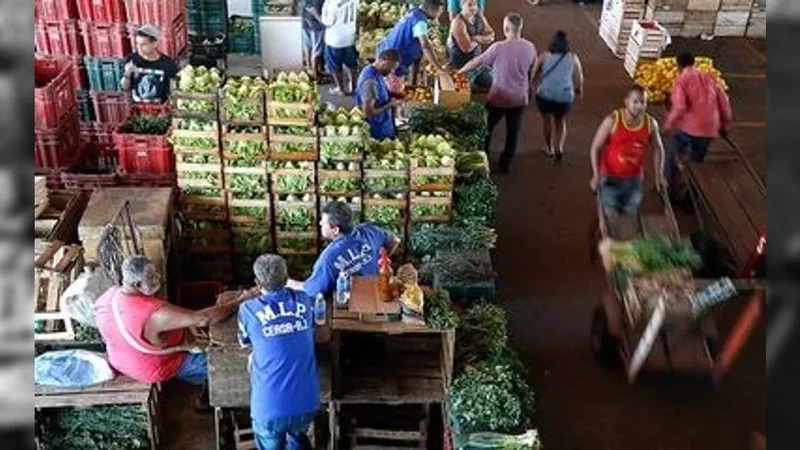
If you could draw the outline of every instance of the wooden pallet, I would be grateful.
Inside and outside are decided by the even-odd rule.
[[[83,269],[83,247],[76,245],[66,245],[59,241],[35,249],[34,298],[35,309],[34,320],[44,322],[42,331],[35,332],[35,340],[73,340],[75,336],[73,320],[67,312],[61,310],[60,300],[62,294],[67,288],[81,273]]]
[[[428,430],[431,420],[431,404],[424,404],[398,408],[394,406],[370,405],[363,407],[356,405],[346,405],[342,408],[341,416],[349,419],[347,433],[351,449],[428,449]],[[412,424],[416,424],[416,429],[410,429]]]
[[[452,193],[447,192],[445,197],[431,197],[421,196],[412,192],[410,199],[410,219],[412,223],[444,222],[448,222],[452,219],[453,213],[453,200]],[[445,207],[444,213],[435,215],[423,215],[415,213],[415,205],[424,205],[438,207]]]

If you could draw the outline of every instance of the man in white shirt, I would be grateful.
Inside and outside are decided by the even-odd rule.
[[[359,0],[324,0],[320,22],[326,27],[325,34],[325,61],[327,70],[332,74],[336,87],[332,92],[343,95],[352,92],[353,71],[358,68],[358,54],[355,47],[357,28],[357,17],[359,5]],[[343,75],[343,69],[346,69],[350,86],[345,90]]]

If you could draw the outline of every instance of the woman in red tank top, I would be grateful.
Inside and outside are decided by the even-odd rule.
[[[593,140],[591,151],[591,162],[593,174],[590,184],[593,191],[597,192],[607,215],[636,215],[642,199],[645,155],[648,147],[655,147],[657,151],[654,158],[656,183],[658,189],[664,186],[663,171],[664,151],[657,122],[645,112],[647,106],[646,97],[642,88],[634,87],[628,93],[625,99],[625,107],[614,112],[606,118],[599,128]]]

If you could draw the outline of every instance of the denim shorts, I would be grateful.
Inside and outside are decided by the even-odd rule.
[[[600,179],[599,192],[599,198],[604,211],[607,216],[629,216],[636,215],[642,200],[643,194],[643,182],[642,178],[631,178],[629,179],[604,176]]]
[[[326,68],[330,72],[341,72],[344,67],[355,70],[358,66],[358,53],[355,46],[336,48],[326,46],[324,51]]]
[[[177,379],[195,385],[201,385],[205,383],[208,377],[208,359],[206,353],[188,353],[176,376]]]
[[[302,40],[303,48],[311,50],[312,57],[323,56],[324,44],[324,30],[314,30],[302,29]]]
[[[311,424],[314,420],[316,416],[316,412],[287,417],[266,420],[252,419],[252,429],[258,450],[283,450],[288,448],[290,450],[303,450],[311,448],[310,443],[306,434]]]

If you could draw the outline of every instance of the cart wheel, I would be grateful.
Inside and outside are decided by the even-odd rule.
[[[620,366],[621,361],[619,350],[619,343],[618,339],[611,335],[608,324],[608,319],[603,305],[598,305],[594,311],[592,324],[591,335],[592,352],[597,360],[602,366],[611,368]]]

